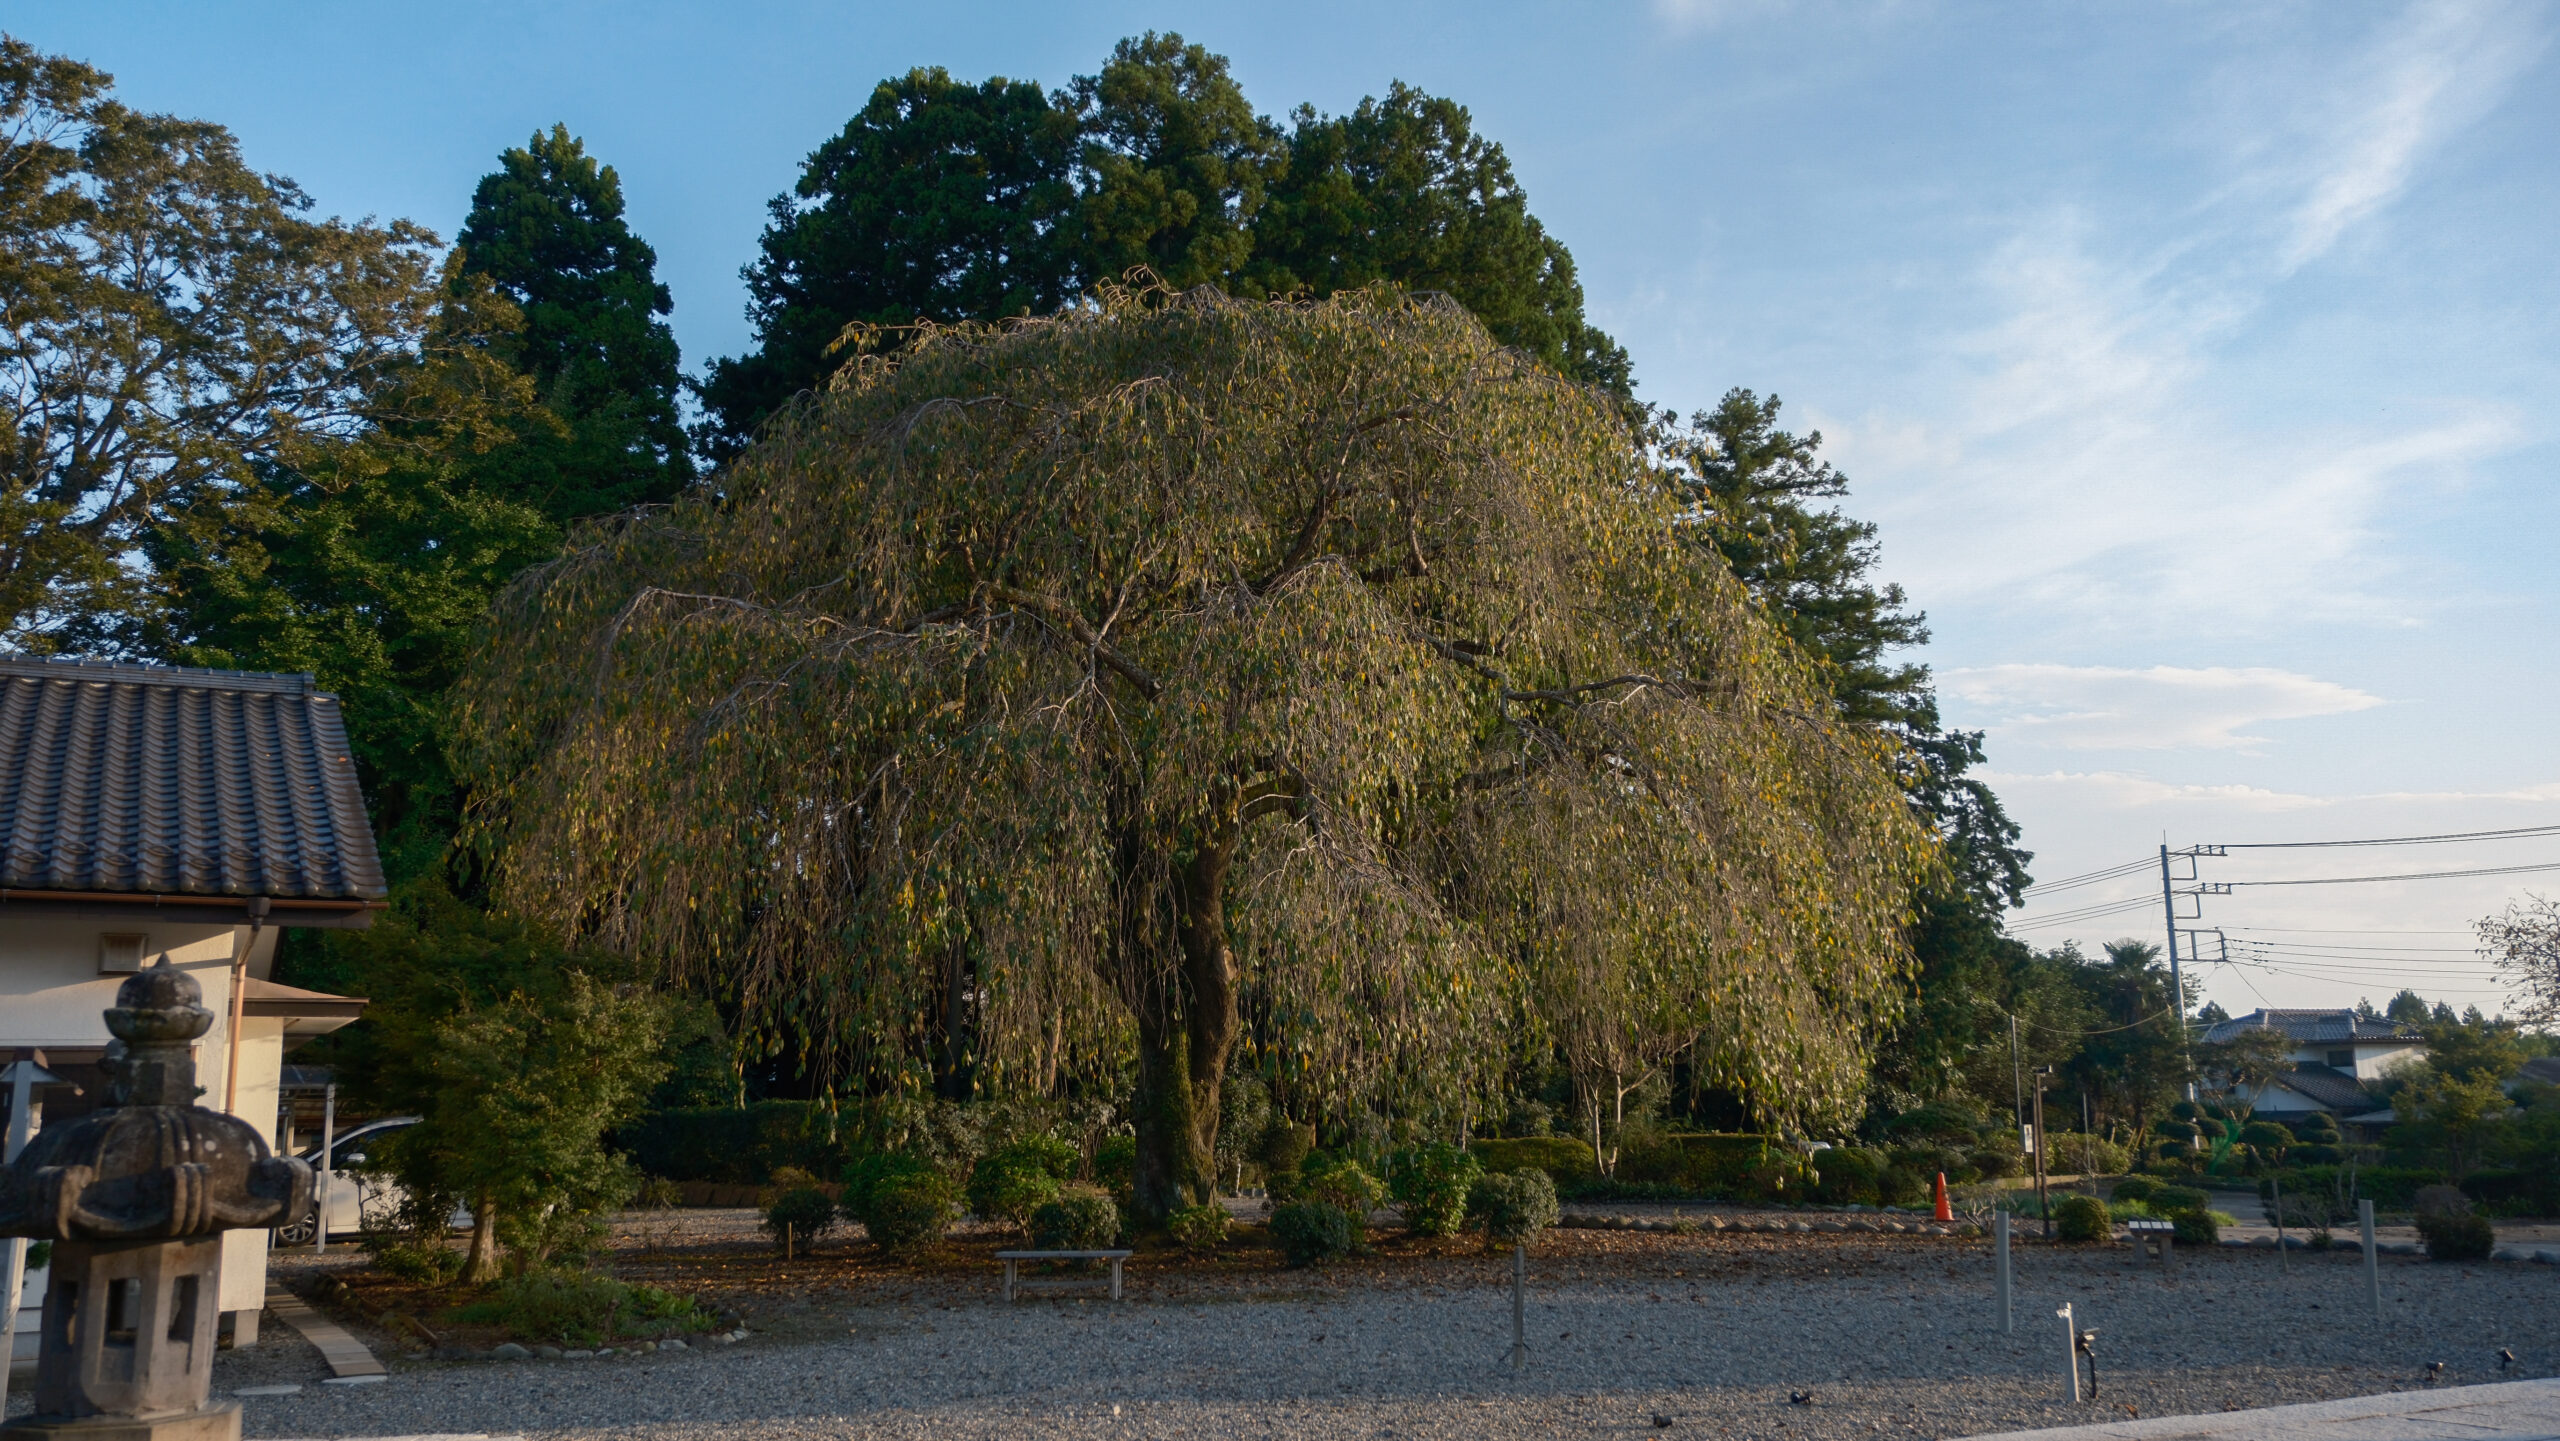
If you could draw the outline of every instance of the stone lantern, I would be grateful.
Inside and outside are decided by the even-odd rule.
[[[197,981],[164,960],[125,979],[105,1020],[116,1039],[105,1060],[113,1081],[109,1106],[44,1130],[0,1175],[0,1234],[52,1240],[54,1251],[42,1316],[34,1416],[0,1427],[0,1441],[234,1441],[241,1432],[237,1403],[209,1404],[224,1229],[268,1228],[300,1215],[312,1202],[312,1171],[299,1159],[273,1157],[256,1127],[195,1105],[193,1044],[212,1024]]]

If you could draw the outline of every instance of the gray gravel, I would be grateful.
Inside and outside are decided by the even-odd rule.
[[[545,1437],[1452,1437],[1673,1434],[1793,1441],[1956,1436],[2115,1417],[2190,1413],[2364,1394],[2420,1384],[2427,1361],[2446,1361],[2448,1383],[2560,1374],[2553,1330],[2560,1270],[2536,1266],[2455,1267],[2386,1258],[2387,1320],[2366,1317],[2359,1261],[2297,1254],[2282,1274],[2271,1252],[2182,1253],[2174,1274],[2129,1265],[2126,1252],[2021,1250],[2017,1336],[1991,1331],[1988,1249],[1979,1241],[1911,1237],[1704,1235],[1571,1231],[1550,1234],[1531,1263],[1530,1367],[1511,1373],[1507,1264],[1493,1258],[1380,1259],[1317,1275],[1270,1270],[1207,1280],[1132,1271],[1131,1300],[997,1301],[993,1274],[877,1275],[749,1316],[749,1340],[695,1351],[572,1361],[394,1361],[390,1383],[246,1399],[248,1436],[327,1437],[478,1431]],[[217,1364],[218,1389],[321,1378],[317,1356],[281,1330]],[[2102,1401],[2074,1409],[2063,1400],[2061,1302],[2099,1330]],[[2521,1363],[2502,1377],[2493,1356],[2504,1345]]]

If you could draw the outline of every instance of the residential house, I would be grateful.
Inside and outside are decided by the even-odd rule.
[[[252,674],[115,662],[0,657],[0,1060],[39,1047],[48,1070],[78,1086],[44,1093],[39,1120],[56,1123],[94,1108],[106,1097],[104,1013],[125,974],[162,961],[193,973],[216,1020],[196,1050],[201,1103],[265,1125],[277,1118],[282,1058],[298,1043],[354,1020],[365,1002],[278,985],[270,976],[279,931],[293,927],[364,928],[384,904],[385,886],[336,700],[303,675]],[[219,1302],[240,1337],[253,1339],[265,1292],[266,1232],[226,1232]]]
[[[2372,1099],[2361,1083],[2382,1078],[2392,1069],[2424,1056],[2425,1036],[2410,1026],[2385,1019],[2368,1019],[2349,1009],[2266,1008],[2214,1024],[2202,1038],[2209,1043],[2224,1043],[2252,1030],[2278,1030],[2294,1043],[2288,1055],[2294,1069],[2271,1079],[2255,1096],[2244,1086],[2238,1094],[2251,1102],[2254,1112],[2277,1118],[2325,1110],[2343,1120],[2379,1124]]]

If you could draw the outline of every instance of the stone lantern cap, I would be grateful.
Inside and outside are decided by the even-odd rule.
[[[303,1160],[272,1156],[260,1131],[242,1120],[195,1105],[193,1044],[213,1023],[197,981],[163,962],[126,978],[104,1019],[115,1040],[104,1061],[113,1079],[111,1105],[74,1120],[45,1128],[0,1175],[0,1235],[108,1243],[188,1239],[236,1228],[267,1228],[297,1218],[313,1201],[313,1172]]]

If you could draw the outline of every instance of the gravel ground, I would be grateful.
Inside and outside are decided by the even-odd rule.
[[[686,1273],[748,1317],[749,1340],[680,1353],[512,1363],[397,1359],[389,1383],[246,1399],[250,1437],[330,1437],[476,1431],[549,1438],[1084,1437],[1454,1438],[1655,1433],[1788,1441],[1957,1436],[2126,1416],[2192,1413],[2357,1395],[2422,1384],[2426,1362],[2447,1362],[2446,1383],[2560,1374],[2560,1270],[2532,1265],[2443,1266],[2385,1257],[2385,1321],[2366,1316],[2361,1262],[2347,1257],[2240,1251],[2182,1252],[2173,1273],[2131,1265],[2128,1251],[2019,1250],[2016,1336],[1993,1331],[1988,1246],[1962,1238],[1555,1231],[1530,1261],[1529,1367],[1511,1372],[1508,1260],[1469,1254],[1387,1255],[1313,1274],[1244,1266],[1209,1275],[1133,1263],[1128,1302],[1062,1297],[1003,1304],[991,1266],[916,1276],[856,1257],[816,1257],[781,1275],[738,1213],[681,1213],[629,1223],[661,1228],[625,1272]],[[317,1354],[273,1322],[260,1345],[220,1357],[216,1389],[321,1379]],[[2101,1400],[2075,1408],[2064,1400],[2062,1302],[2100,1332]],[[2494,1356],[2504,1346],[2519,1363],[2502,1377]]]

